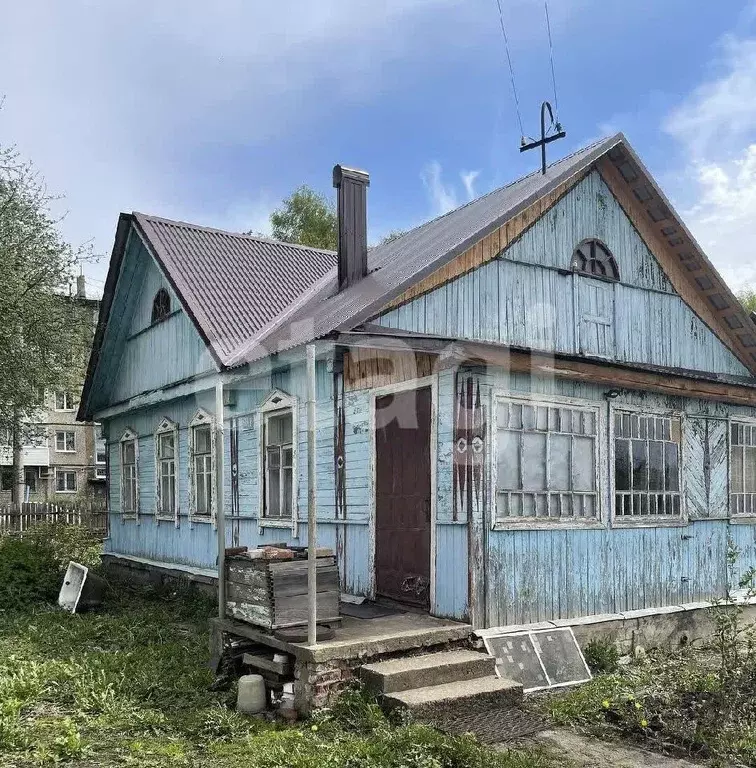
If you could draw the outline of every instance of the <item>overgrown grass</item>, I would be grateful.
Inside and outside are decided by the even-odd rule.
[[[673,653],[659,652],[640,659],[612,674],[599,674],[591,682],[564,693],[543,698],[539,705],[557,725],[571,725],[603,738],[626,738],[658,751],[706,759],[717,765],[736,764],[756,766],[756,682],[753,669],[742,677],[739,690],[735,692],[722,677],[717,656],[711,649],[686,648]]]
[[[756,628],[744,617],[744,603],[756,595],[756,572],[751,568],[741,575],[736,572],[739,551],[730,543],[727,550],[729,583],[736,588],[709,610],[714,633],[707,648],[684,647],[672,652],[659,651],[623,667],[618,666],[616,657],[605,643],[594,643],[589,655],[594,668],[604,672],[585,685],[560,695],[543,698],[541,705],[556,724],[577,726],[599,736],[618,736],[630,738],[662,751],[687,754],[708,759],[718,766],[732,764],[756,766]]]
[[[109,598],[105,612],[72,616],[38,603],[0,611],[0,764],[3,768],[62,764],[103,768],[112,766],[218,768],[322,768],[551,768],[554,764],[546,753],[526,750],[495,752],[481,746],[473,738],[450,738],[420,725],[392,725],[378,708],[356,692],[346,693],[337,706],[306,723],[288,726],[242,716],[231,709],[233,694],[210,691],[213,676],[207,666],[209,604],[201,598],[117,588]]]

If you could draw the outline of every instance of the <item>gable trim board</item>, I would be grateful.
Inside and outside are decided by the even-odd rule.
[[[398,307],[459,277],[498,257],[527,231],[590,173],[590,169],[583,173],[575,175],[512,217],[474,244],[462,254],[419,281],[384,306],[379,314]]]

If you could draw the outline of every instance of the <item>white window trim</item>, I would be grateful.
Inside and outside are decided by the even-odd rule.
[[[155,487],[155,518],[156,524],[161,521],[171,521],[179,528],[180,503],[179,490],[179,425],[168,418],[163,418],[156,430],[154,436]],[[159,445],[160,437],[165,434],[172,434],[174,441],[174,483],[175,509],[173,514],[163,514],[161,506],[161,487]]]
[[[188,462],[189,484],[189,515],[190,523],[206,523],[217,524],[216,507],[217,503],[216,482],[216,436],[215,417],[204,409],[199,409],[189,423],[188,434]],[[211,436],[211,445],[210,449],[211,461],[211,507],[209,515],[196,515],[196,481],[194,463],[194,428],[200,426],[210,426]]]
[[[609,408],[609,428],[608,432],[609,446],[609,507],[611,511],[611,522],[612,528],[648,528],[671,527],[687,527],[688,523],[684,467],[685,457],[684,451],[686,424],[684,411],[680,411],[612,402]],[[672,418],[678,418],[680,422],[680,441],[678,461],[679,469],[680,516],[663,516],[659,515],[634,518],[617,517],[615,510],[615,432],[614,428],[615,416],[617,411],[631,414]]]
[[[76,453],[76,431],[72,429],[70,430],[56,430],[55,435],[55,453]],[[65,446],[66,442],[65,435],[69,434],[73,435],[73,441],[74,447],[73,449],[59,448],[58,445],[58,435],[63,433],[64,437],[63,443]]]
[[[62,390],[56,390],[54,393],[54,397],[55,401],[53,410],[57,412],[72,412],[76,410],[76,407],[60,408],[57,407],[57,396],[60,392],[64,394],[64,400],[70,404],[73,400],[73,395],[69,393]]]
[[[78,479],[77,475],[76,470],[70,469],[55,469],[55,494],[76,494],[78,491]],[[74,474],[76,488],[72,489],[59,490],[58,487],[58,474]]]
[[[139,457],[139,443],[138,434],[130,428],[127,428],[120,439],[119,444],[119,463],[120,475],[119,479],[120,491],[120,505],[121,521],[134,520],[139,523],[140,506]],[[123,482],[124,476],[123,469],[124,465],[123,460],[123,453],[124,443],[132,440],[134,441],[135,455],[135,482],[136,486],[135,497],[135,508],[133,513],[126,514],[124,511],[125,487]]]
[[[756,514],[749,515],[733,513],[731,500],[732,492],[732,480],[731,476],[732,466],[732,459],[731,455],[732,447],[732,424],[741,424],[749,426],[756,426],[756,418],[744,416],[729,416],[727,426],[727,488],[728,510],[728,519],[731,524],[736,525],[752,525],[756,524]]]
[[[493,392],[492,412],[489,426],[491,451],[489,463],[491,496],[490,509],[490,529],[496,531],[517,530],[594,529],[606,529],[605,501],[606,497],[605,473],[600,470],[606,465],[607,458],[605,447],[606,423],[606,409],[602,402],[557,396],[547,396],[539,394],[519,394],[499,389]],[[542,405],[569,406],[592,410],[595,414],[596,422],[596,454],[595,477],[597,499],[596,517],[587,519],[529,518],[497,519],[496,505],[497,501],[498,429],[497,423],[499,402],[511,402]]]
[[[265,527],[291,530],[293,539],[298,536],[298,476],[299,458],[298,399],[280,390],[273,390],[257,410],[256,419],[258,442],[258,525],[260,534]],[[269,518],[264,516],[266,506],[267,486],[265,474],[266,464],[265,436],[267,423],[270,418],[287,410],[291,410],[292,416],[292,513],[291,520],[278,518]]]

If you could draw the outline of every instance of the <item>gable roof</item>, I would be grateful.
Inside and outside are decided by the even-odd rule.
[[[681,296],[752,372],[756,374],[756,328],[683,223],[623,135],[619,133],[596,142],[550,165],[545,175],[537,171],[369,250],[367,276],[339,293],[337,286],[336,253],[136,213],[121,215],[80,413],[95,369],[128,232],[132,223],[161,267],[220,367],[235,367],[337,333],[353,330],[372,318],[411,287],[462,255],[472,246],[563,185],[580,178],[594,168],[611,176],[610,187],[652,251],[651,241],[673,255],[674,276],[669,275]]]
[[[336,256],[334,252],[174,221],[134,212],[133,218],[138,230],[170,281],[180,300],[207,340],[212,352],[221,365],[227,365],[239,348],[287,310],[293,302],[314,286],[335,264]]]
[[[272,320],[286,318],[287,312],[312,291],[337,262],[334,252],[170,220],[135,212],[120,214],[97,326],[80,405],[79,419],[89,418],[88,405],[93,379],[97,366],[130,232],[135,230],[157,262],[219,367],[225,367],[247,340],[265,332]]]
[[[756,327],[705,254],[623,135],[619,133],[594,143],[550,165],[545,174],[535,172],[414,229],[394,240],[371,249],[368,255],[368,275],[342,292],[337,291],[335,269],[300,308],[249,343],[230,363],[238,365],[338,332],[351,330],[374,317],[409,288],[446,265],[495,230],[570,180],[582,177],[594,167],[611,174],[610,187],[622,193],[621,205],[653,252],[662,248],[671,254],[670,262],[663,268],[682,297],[752,373],[756,374]]]

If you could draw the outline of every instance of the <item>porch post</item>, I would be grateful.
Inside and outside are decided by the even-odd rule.
[[[315,434],[316,382],[315,345],[310,343],[307,347],[307,400],[308,448],[307,452],[308,468],[308,645],[315,645],[317,641],[316,566],[317,533],[316,510],[316,438]]]
[[[218,578],[218,615],[221,620],[225,618],[226,592],[225,561],[225,546],[226,542],[225,529],[225,512],[223,495],[224,491],[223,486],[224,433],[223,424],[224,418],[223,383],[219,379],[215,387],[215,478],[216,518]]]

